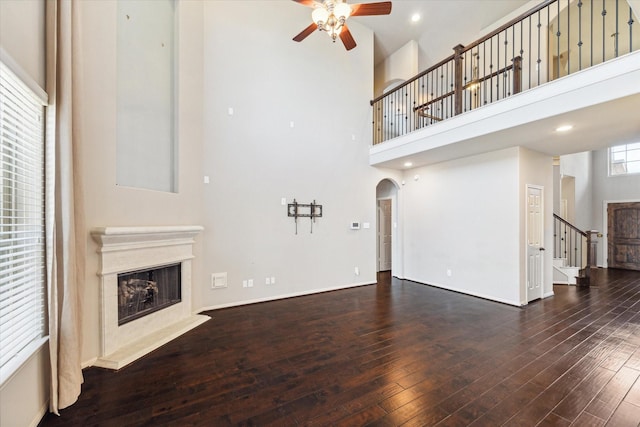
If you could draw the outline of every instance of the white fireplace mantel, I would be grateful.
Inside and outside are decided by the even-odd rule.
[[[208,320],[208,316],[192,314],[191,303],[193,245],[195,237],[204,229],[200,226],[157,226],[155,227],[102,227],[93,229],[90,233],[99,246],[97,251],[100,255],[100,266],[98,274],[101,278],[100,298],[101,342],[101,353],[94,365],[111,369],[119,369],[182,334]],[[119,326],[118,321],[118,311],[117,278],[118,274],[168,265],[181,263],[181,302]]]

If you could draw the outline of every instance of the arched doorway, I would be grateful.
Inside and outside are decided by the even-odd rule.
[[[396,246],[397,239],[395,235],[397,228],[398,207],[397,199],[398,187],[396,183],[389,179],[383,179],[378,184],[376,188],[377,217],[376,230],[376,266],[377,272],[388,271],[392,271],[394,259],[397,255]]]

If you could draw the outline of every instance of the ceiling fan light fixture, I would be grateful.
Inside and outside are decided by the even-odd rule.
[[[346,23],[347,19],[351,16],[386,15],[391,13],[391,1],[368,3],[361,3],[350,5],[344,0],[292,0],[295,2],[310,7],[314,8],[312,15],[312,23],[292,39],[299,43],[316,30],[323,31],[335,42],[339,36],[347,51],[356,47],[356,43]]]
[[[351,13],[351,9],[349,5],[345,3],[341,2],[336,4],[334,8],[334,12],[333,12],[337,19],[340,21],[344,19],[345,20],[349,17]]]
[[[330,14],[329,14],[328,10],[323,7],[319,7],[315,9],[314,9],[312,13],[312,18],[313,22],[317,24],[318,26],[322,26],[326,23],[329,18]]]

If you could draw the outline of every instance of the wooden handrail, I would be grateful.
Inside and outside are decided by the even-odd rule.
[[[561,217],[554,213],[553,217],[573,230],[585,237],[587,237],[587,232],[581,230],[572,224]]]
[[[455,91],[450,91],[438,97],[424,103],[418,106],[414,107],[414,111],[422,110],[426,107],[433,104],[438,102],[451,96],[454,95]]]

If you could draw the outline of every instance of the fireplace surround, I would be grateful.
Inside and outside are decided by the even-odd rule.
[[[110,369],[119,369],[206,321],[209,317],[192,313],[191,300],[193,247],[195,237],[204,229],[200,226],[159,226],[157,227],[104,227],[93,229],[91,235],[98,244],[97,252],[100,256],[100,265],[98,273],[100,277],[100,354],[94,365]],[[172,304],[123,324],[119,325],[119,289],[118,276],[178,264],[180,277],[180,301]]]

